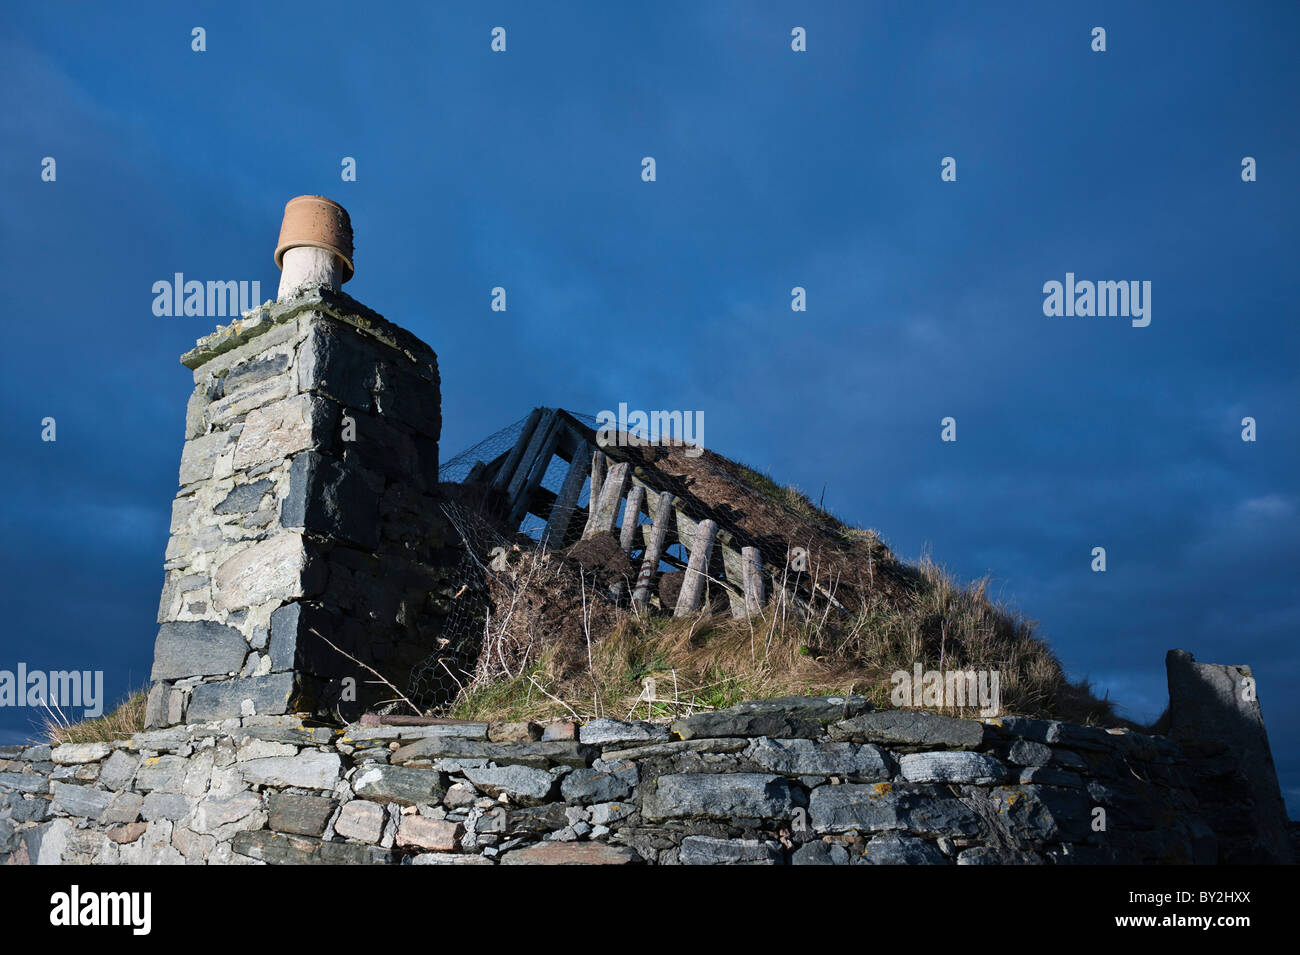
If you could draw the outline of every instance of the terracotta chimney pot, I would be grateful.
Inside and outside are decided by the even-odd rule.
[[[353,277],[353,233],[348,213],[341,205],[325,197],[304,195],[293,198],[286,204],[281,230],[274,257],[276,263],[283,271],[280,287],[280,298],[300,285],[310,282],[329,285],[335,289]]]

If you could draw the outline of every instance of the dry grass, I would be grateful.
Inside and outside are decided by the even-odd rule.
[[[923,670],[989,669],[1000,672],[1002,712],[1117,725],[1112,703],[1094,697],[1086,684],[1071,684],[1048,646],[1035,635],[1033,624],[988,600],[986,580],[962,589],[935,564],[925,560],[917,569],[923,583],[911,600],[901,605],[881,595],[855,613],[831,613],[829,607],[796,607],[776,598],[763,616],[745,620],[707,613],[691,618],[644,616],[617,609],[612,628],[584,634],[582,641],[529,639],[529,650],[518,668],[485,667],[456,702],[452,714],[461,718],[540,719],[564,716],[666,718],[729,706],[746,699],[799,694],[820,695],[858,693],[884,709],[891,706],[892,675],[921,664]],[[527,589],[540,580],[534,572],[513,579]],[[529,634],[528,618],[515,616],[514,623]],[[515,614],[528,600],[514,599]]]
[[[876,532],[848,526],[796,488],[781,486],[764,474],[708,451],[697,461],[663,448],[627,451],[630,462],[678,495],[686,511],[698,519],[711,516],[763,550],[764,565],[783,575],[772,582],[764,614],[742,621],[721,612],[729,602],[717,587],[710,609],[693,618],[637,614],[627,609],[626,594],[633,581],[570,552],[538,551],[516,537],[507,567],[485,573],[492,610],[473,676],[453,704],[453,715],[469,718],[543,718],[565,715],[667,717],[755,698],[799,694],[861,694],[880,707],[890,707],[897,671],[998,671],[1001,712],[1112,726],[1124,725],[1110,700],[1096,698],[1086,681],[1072,683],[1032,622],[990,596],[988,578],[964,586],[928,557],[915,566],[900,562]],[[786,541],[807,542],[805,573],[793,576]],[[605,597],[612,587],[623,589],[617,605]]]
[[[67,721],[59,711],[49,711],[43,720],[42,732],[46,740],[52,744],[99,742],[108,742],[125,738],[144,730],[145,707],[147,691],[143,689],[131,693],[113,709],[101,716],[74,723]]]

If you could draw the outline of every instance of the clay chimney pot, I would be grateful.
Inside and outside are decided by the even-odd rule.
[[[353,235],[349,215],[341,205],[323,196],[303,195],[292,199],[286,204],[281,230],[274,257],[277,267],[284,268],[283,259],[287,250],[298,247],[313,247],[327,250],[337,256],[343,268],[342,282],[348,281],[354,275],[353,256]]]

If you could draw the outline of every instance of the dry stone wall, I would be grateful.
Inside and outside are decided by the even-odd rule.
[[[1212,863],[1218,861],[1217,835],[1199,815],[1185,756],[1173,739],[1023,718],[964,720],[908,711],[873,711],[859,698],[789,698],[756,702],[663,724],[598,719],[587,723],[313,727],[291,716],[257,716],[150,731],[113,743],[0,748],[0,859],[10,863],[685,864],[781,864]]]

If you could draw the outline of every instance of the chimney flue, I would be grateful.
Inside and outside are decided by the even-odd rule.
[[[306,195],[293,198],[286,205],[279,239],[275,252],[275,262],[283,271],[276,298],[283,300],[303,285],[318,284],[337,290],[353,276],[353,233],[348,213],[341,205],[325,197]]]

